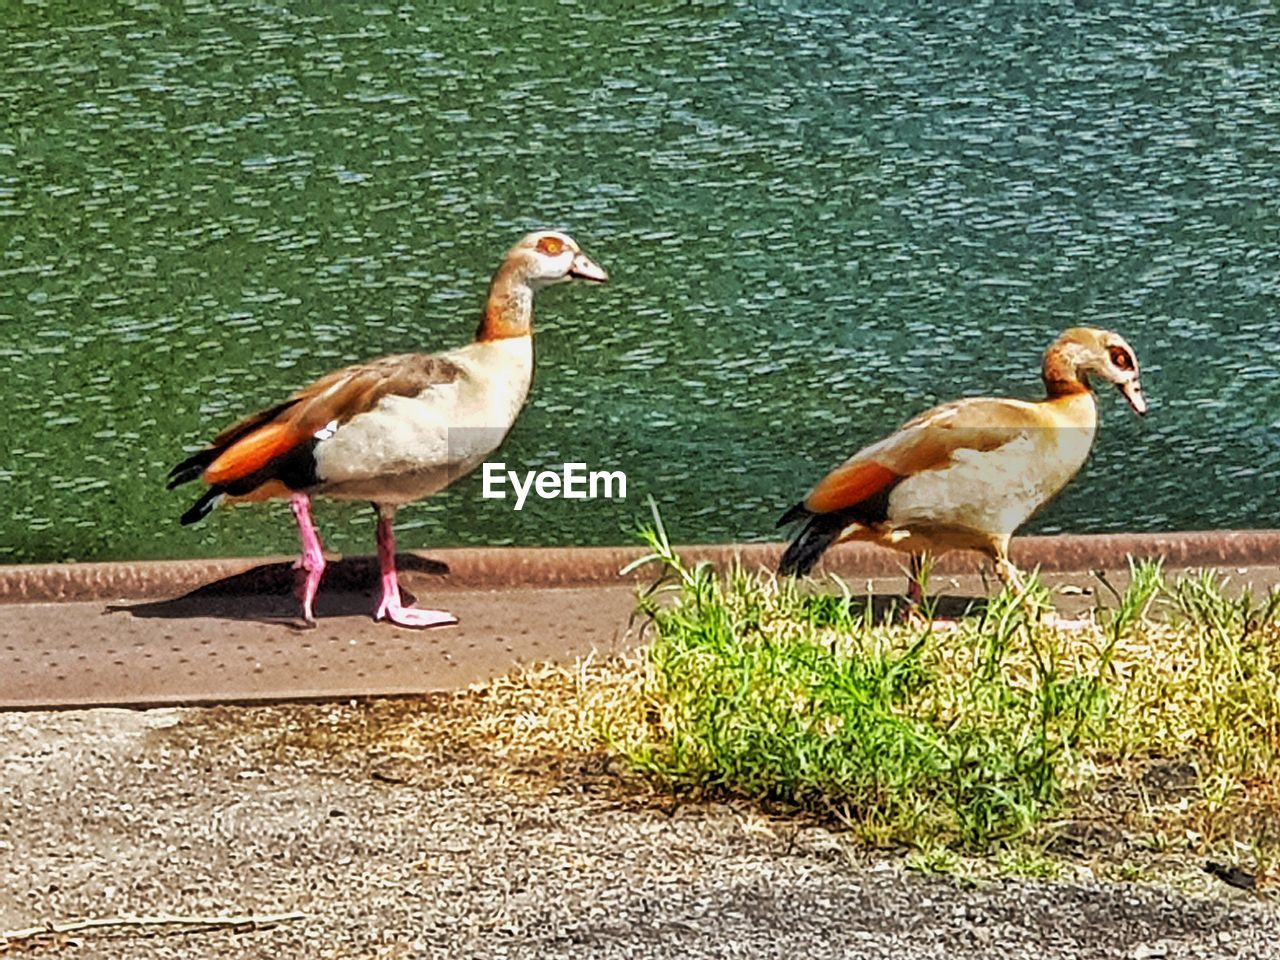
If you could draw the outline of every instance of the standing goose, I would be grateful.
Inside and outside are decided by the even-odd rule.
[[[313,604],[325,567],[320,540],[311,516],[311,496],[371,501],[378,514],[377,544],[381,573],[381,601],[374,616],[407,627],[427,627],[458,622],[447,612],[406,607],[402,602],[395,567],[394,515],[399,506],[434,494],[477,467],[503,441],[525,402],[533,374],[532,305],[537,289],[574,278],[603,283],[608,275],[565,233],[541,231],[527,235],[509,251],[491,281],[486,307],[473,343],[444,353],[390,355],[333,372],[276,405],[248,417],[220,432],[208,446],[179,463],[169,474],[169,489],[199,477],[209,488],[181,518],[182,524],[196,523],[220,503],[288,498],[299,527],[301,546],[299,597],[305,622],[314,624]]]
[[[940,405],[910,420],[892,435],[863,449],[823,478],[804,500],[786,512],[778,526],[803,520],[803,526],[780,560],[780,575],[805,575],[832,544],[842,540],[867,540],[911,554],[910,600],[917,604],[922,598],[919,580],[924,554],[938,555],[952,549],[975,549],[991,558],[1002,581],[1012,589],[1021,589],[1020,575],[1008,558],[1009,538],[1028,518],[1066,486],[1084,464],[1096,433],[1097,411],[1090,376],[1115,384],[1138,416],[1147,413],[1135,352],[1119,334],[1092,328],[1072,328],[1063,333],[1044,354],[1042,372],[1047,398],[1034,402],[1002,398],[967,398]]]

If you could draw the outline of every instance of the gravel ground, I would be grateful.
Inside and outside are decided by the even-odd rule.
[[[1280,912],[1273,903],[1221,887],[1195,897],[1152,885],[1001,880],[972,885],[910,873],[898,863],[851,854],[838,834],[721,805],[685,805],[666,810],[628,796],[600,758],[530,760],[527,754],[488,751],[443,709],[437,738],[407,746],[402,706],[385,704],[0,714],[0,931],[56,919],[137,914],[305,913],[307,918],[264,929],[143,932],[115,929],[0,944],[0,955],[131,958],[702,957],[1083,958],[1280,957]]]

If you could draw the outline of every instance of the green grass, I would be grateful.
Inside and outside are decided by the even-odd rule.
[[[926,624],[877,621],[868,602],[847,590],[817,595],[767,575],[684,565],[656,517],[646,538],[662,578],[640,601],[651,632],[625,696],[613,700],[605,725],[611,745],[665,790],[702,795],[740,796],[837,820],[871,842],[906,844],[918,850],[1000,851],[1020,871],[1048,870],[1037,853],[1048,821],[1101,803],[1129,829],[1178,827],[1209,839],[1249,842],[1261,867],[1274,863],[1272,839],[1256,823],[1274,811],[1280,742],[1280,595],[1229,594],[1219,576],[1209,573],[1168,584],[1158,564],[1135,564],[1129,587],[1095,612],[1096,629],[1069,633],[1045,624],[1029,607],[1043,606],[1048,594],[1032,577],[1033,604],[1003,592],[953,632],[939,633]],[[1190,797],[1142,788],[1143,770],[1176,759],[1196,771]]]

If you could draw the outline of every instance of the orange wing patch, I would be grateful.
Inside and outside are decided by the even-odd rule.
[[[856,505],[879,492],[900,478],[899,474],[873,461],[862,461],[837,468],[821,480],[805,500],[805,507],[816,513],[828,513]]]
[[[205,469],[202,478],[209,485],[226,484],[249,475],[265,466],[274,458],[287,451],[305,438],[306,434],[299,431],[288,422],[269,423],[240,439],[224,451]]]
[[[171,473],[171,486],[200,476],[209,486],[228,485],[251,475],[267,466],[271,461],[315,436],[331,422],[341,424],[360,414],[373,409],[387,395],[414,397],[435,386],[450,383],[462,376],[462,368],[443,356],[409,354],[390,356],[338,370],[294,394],[289,400],[246,418],[218,433],[209,447],[179,464]]]

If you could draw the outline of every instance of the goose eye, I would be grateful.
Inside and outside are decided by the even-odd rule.
[[[543,237],[538,242],[536,249],[541,253],[548,256],[557,256],[563,252],[565,245],[563,241],[555,237]]]
[[[1109,350],[1109,357],[1112,364],[1117,368],[1123,371],[1129,371],[1134,369],[1134,362],[1129,352],[1120,347],[1111,347]]]

